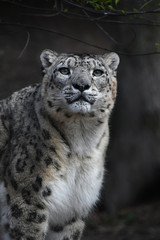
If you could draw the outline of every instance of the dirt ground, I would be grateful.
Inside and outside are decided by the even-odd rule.
[[[146,205],[142,205],[135,207],[124,209],[115,214],[108,214],[96,212],[90,215],[89,219],[88,219],[86,228],[83,235],[82,240],[160,240],[160,202],[156,202]],[[1,232],[0,235],[1,236]]]
[[[111,215],[103,213],[96,213],[92,214],[88,220],[87,224],[86,229],[82,238],[84,240],[160,240],[160,202],[155,202],[151,204],[142,205],[128,209],[124,209],[115,214]]]

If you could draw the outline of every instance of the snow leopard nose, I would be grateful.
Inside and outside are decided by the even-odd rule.
[[[90,88],[90,85],[87,83],[74,83],[72,84],[75,89],[77,89],[82,92]]]

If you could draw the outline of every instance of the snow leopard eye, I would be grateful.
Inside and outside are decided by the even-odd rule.
[[[59,68],[59,72],[64,75],[69,75],[70,73],[70,69],[66,67],[61,67],[63,68]]]
[[[93,72],[93,75],[97,77],[101,76],[103,73],[103,71],[99,69],[95,69]]]

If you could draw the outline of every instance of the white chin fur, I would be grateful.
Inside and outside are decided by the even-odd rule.
[[[74,112],[81,112],[85,113],[90,111],[91,110],[91,106],[90,103],[83,101],[77,101],[69,105],[70,109]]]

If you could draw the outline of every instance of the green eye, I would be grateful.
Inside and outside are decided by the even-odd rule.
[[[97,77],[101,76],[104,72],[103,71],[99,69],[95,69],[93,72],[93,75]]]
[[[69,75],[70,73],[70,69],[66,67],[61,67],[63,68],[59,68],[59,72],[64,75]]]

